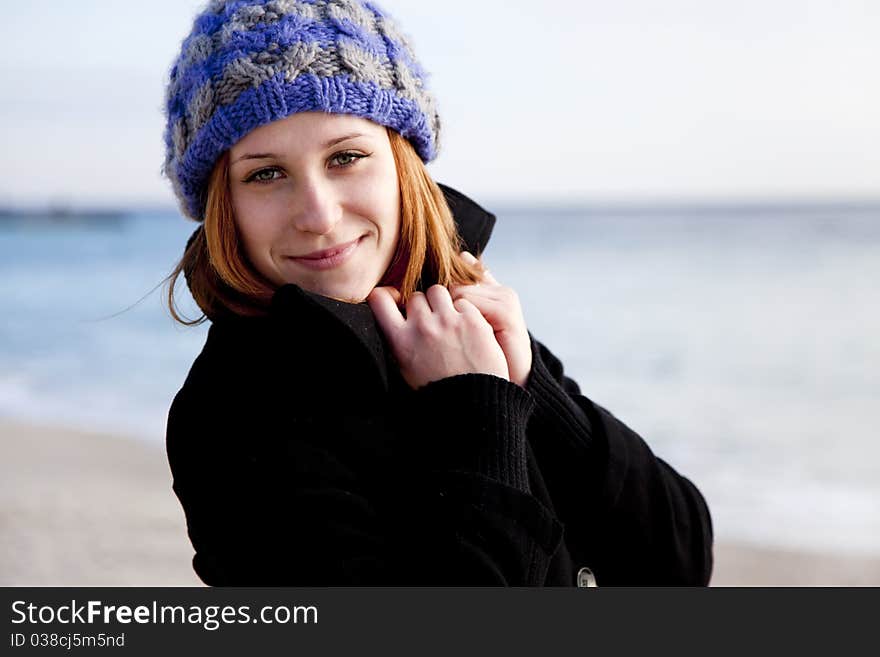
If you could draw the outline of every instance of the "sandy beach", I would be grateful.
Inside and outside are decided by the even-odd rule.
[[[4,451],[0,466],[0,586],[201,586],[190,566],[192,550],[187,537],[183,514],[172,491],[170,475],[162,446],[116,436],[36,426],[0,419],[0,442]],[[716,586],[801,586],[880,585],[880,559],[782,550],[722,542],[715,547],[716,564],[712,584]]]

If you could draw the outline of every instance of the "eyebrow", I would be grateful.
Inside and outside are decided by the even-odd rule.
[[[277,154],[269,153],[250,153],[243,155],[232,162],[232,164],[245,160],[258,159],[267,159],[278,158]],[[322,148],[329,148],[344,141],[358,137],[365,136],[361,133],[352,133],[346,135],[334,138],[322,144]]]
[[[328,148],[333,146],[344,141],[358,137],[365,136],[360,133],[352,133],[336,138],[332,139],[328,141],[323,144],[323,148]]]

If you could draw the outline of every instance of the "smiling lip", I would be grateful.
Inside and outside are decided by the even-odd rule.
[[[363,236],[349,242],[328,249],[314,252],[304,256],[292,257],[296,262],[310,268],[317,269],[329,269],[340,265],[347,261],[358,245]]]

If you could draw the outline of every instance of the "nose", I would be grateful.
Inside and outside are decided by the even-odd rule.
[[[299,231],[322,235],[330,233],[342,217],[342,206],[332,186],[314,178],[309,180],[303,180],[297,192],[297,198],[292,209],[292,222]]]

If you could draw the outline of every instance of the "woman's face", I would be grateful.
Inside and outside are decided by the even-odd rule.
[[[350,302],[362,302],[385,274],[396,249],[400,231],[400,206],[398,176],[386,128],[360,117],[319,112],[298,113],[253,130],[229,150],[229,184],[235,219],[246,255],[257,271],[278,286],[291,282],[318,294]],[[342,248],[342,253],[318,253]]]

